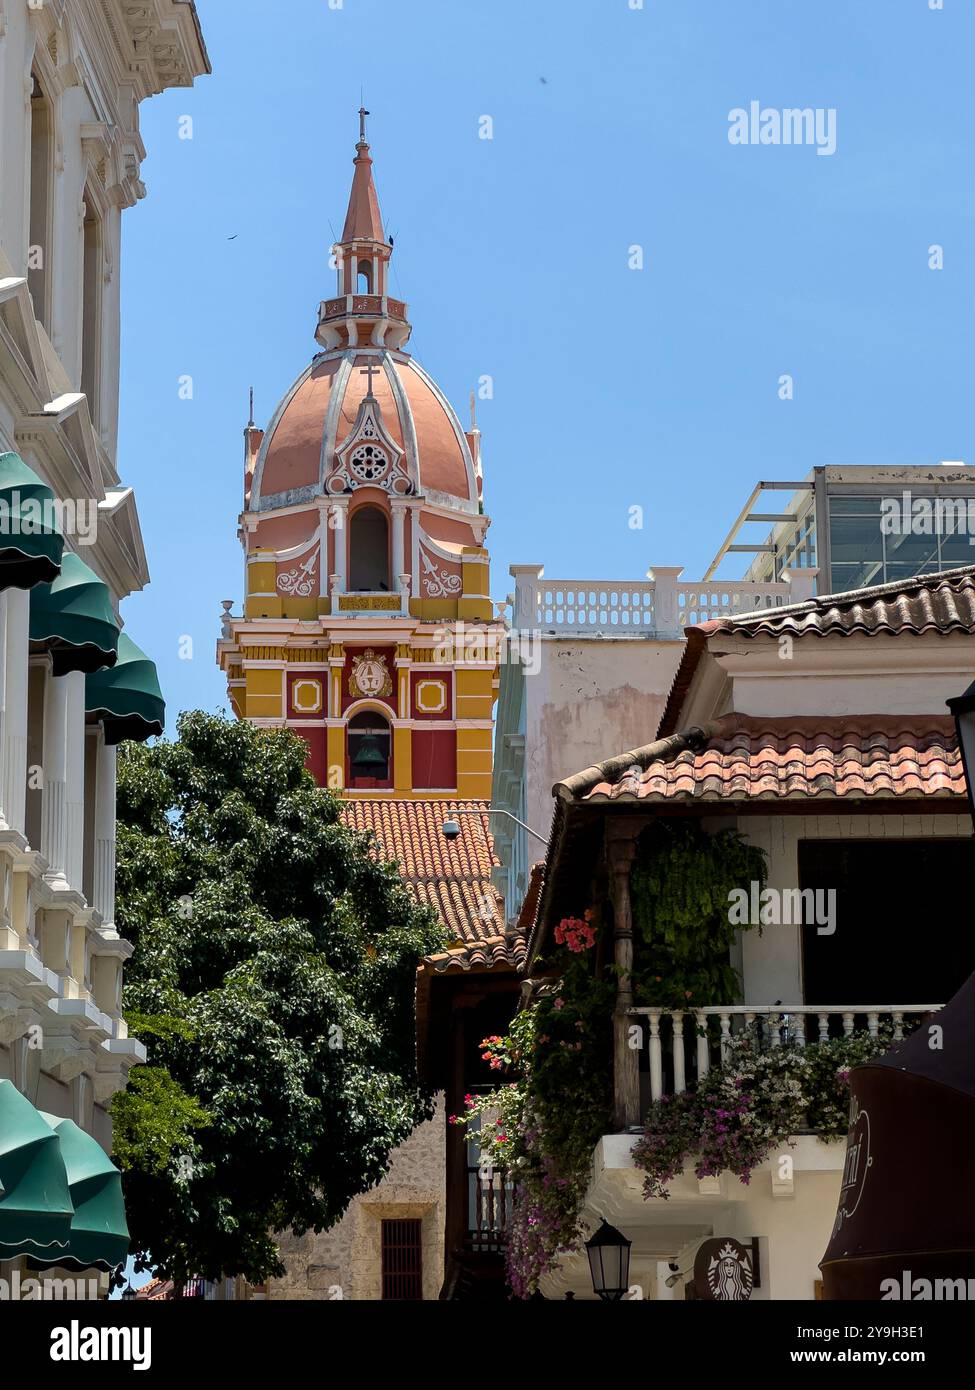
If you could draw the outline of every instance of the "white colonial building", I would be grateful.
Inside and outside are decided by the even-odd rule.
[[[108,1103],[146,1053],[128,1036],[120,1006],[122,964],[132,950],[114,928],[116,743],[161,732],[164,708],[152,664],[121,630],[120,601],[149,581],[133,492],[120,478],[116,457],[119,382],[121,217],[146,191],[140,181],[139,102],[168,87],[187,86],[210,68],[191,0],[0,0],[0,1102],[0,1124],[9,1128],[28,1114],[13,1092],[40,1111],[73,1123],[110,1150]],[[0,1260],[10,1253],[0,1224]]]
[[[952,907],[973,866],[973,842],[963,765],[947,701],[970,685],[975,633],[975,565],[752,612],[716,616],[688,628],[682,655],[653,741],[558,780],[544,882],[528,943],[528,974],[541,973],[559,920],[595,904],[607,931],[606,958],[616,966],[615,1114],[612,1129],[596,1143],[585,1215],[594,1229],[602,1216],[632,1240],[630,1280],[645,1298],[684,1298],[702,1241],[731,1238],[751,1250],[757,1276],[752,1298],[813,1299],[844,1183],[845,1143],[834,1136],[826,1141],[811,1116],[744,1181],[729,1170],[698,1177],[692,1161],[668,1184],[669,1197],[646,1197],[632,1150],[654,1100],[686,1092],[730,1058],[731,1039],[745,1027],[756,1028],[766,1048],[809,1045],[858,1033],[900,1037],[942,1007],[972,973],[975,949]],[[646,834],[691,820],[707,834],[731,828],[766,854],[769,915],[738,917],[761,929],[741,932],[730,954],[742,986],[737,1000],[716,1006],[647,1007],[631,977],[640,923],[634,867]],[[584,1252],[541,1281],[545,1296],[594,1296]]]

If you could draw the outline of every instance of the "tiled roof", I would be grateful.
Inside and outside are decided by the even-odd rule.
[[[175,1287],[173,1280],[163,1280],[154,1277],[134,1291],[137,1299],[151,1301],[168,1301],[173,1299]]]
[[[701,625],[705,630],[749,637],[762,633],[778,636],[787,633],[797,636],[807,635],[896,634],[907,632],[917,635],[930,631],[975,633],[975,565],[833,595],[821,595],[787,607],[771,608]]]
[[[935,715],[756,718],[731,713],[703,729],[690,730],[594,768],[562,785],[567,799],[586,802],[613,801],[691,802],[808,799],[963,798],[967,793],[952,717]]]
[[[383,857],[396,860],[405,882],[420,903],[436,909],[452,939],[447,949],[428,958],[428,963],[438,974],[450,969],[492,968],[504,965],[517,966],[524,957],[524,942],[507,935],[503,900],[491,880],[491,868],[499,863],[494,853],[486,801],[436,801],[382,800],[378,798],[343,802],[342,815],[344,822],[358,831],[372,831]],[[446,841],[441,829],[448,818],[457,820],[461,832],[455,840]]]
[[[710,638],[721,633],[749,639],[758,636],[824,637],[862,635],[975,634],[975,565],[832,595],[820,595],[797,604],[712,620],[686,630],[686,646],[657,730],[658,738],[670,735],[680,727],[682,708],[697,667]]]

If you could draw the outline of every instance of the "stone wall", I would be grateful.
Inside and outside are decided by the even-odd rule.
[[[329,1231],[297,1237],[289,1233],[279,1235],[281,1255],[287,1271],[283,1278],[268,1282],[269,1300],[379,1300],[382,1294],[381,1271],[381,1227],[384,1219],[419,1218],[422,1222],[423,1299],[437,1300],[444,1277],[445,1153],[446,1121],[443,1100],[440,1096],[434,1118],[418,1127],[406,1142],[393,1153],[387,1178],[353,1202],[343,1218]]]

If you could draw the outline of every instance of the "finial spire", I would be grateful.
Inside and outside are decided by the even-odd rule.
[[[359,239],[365,239],[385,244],[385,239],[377,194],[372,175],[372,162],[366,137],[366,118],[370,113],[362,104],[359,111],[360,128],[354,163],[354,176],[349,205],[341,239],[342,244]]]
[[[251,385],[249,393],[249,413],[248,428],[255,428],[254,411],[254,389]]]

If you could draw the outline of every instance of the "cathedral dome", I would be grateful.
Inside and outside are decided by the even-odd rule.
[[[452,407],[426,372],[405,352],[376,346],[345,347],[318,355],[285,396],[269,425],[257,455],[250,500],[251,509],[265,510],[314,496],[333,494],[370,481],[368,460],[353,455],[353,475],[342,471],[342,445],[354,435],[359,418],[371,394],[379,428],[387,437],[385,453],[396,458],[400,476],[390,490],[401,495],[420,495],[447,503],[456,498],[462,511],[477,510],[479,495],[474,438],[466,435]]]

